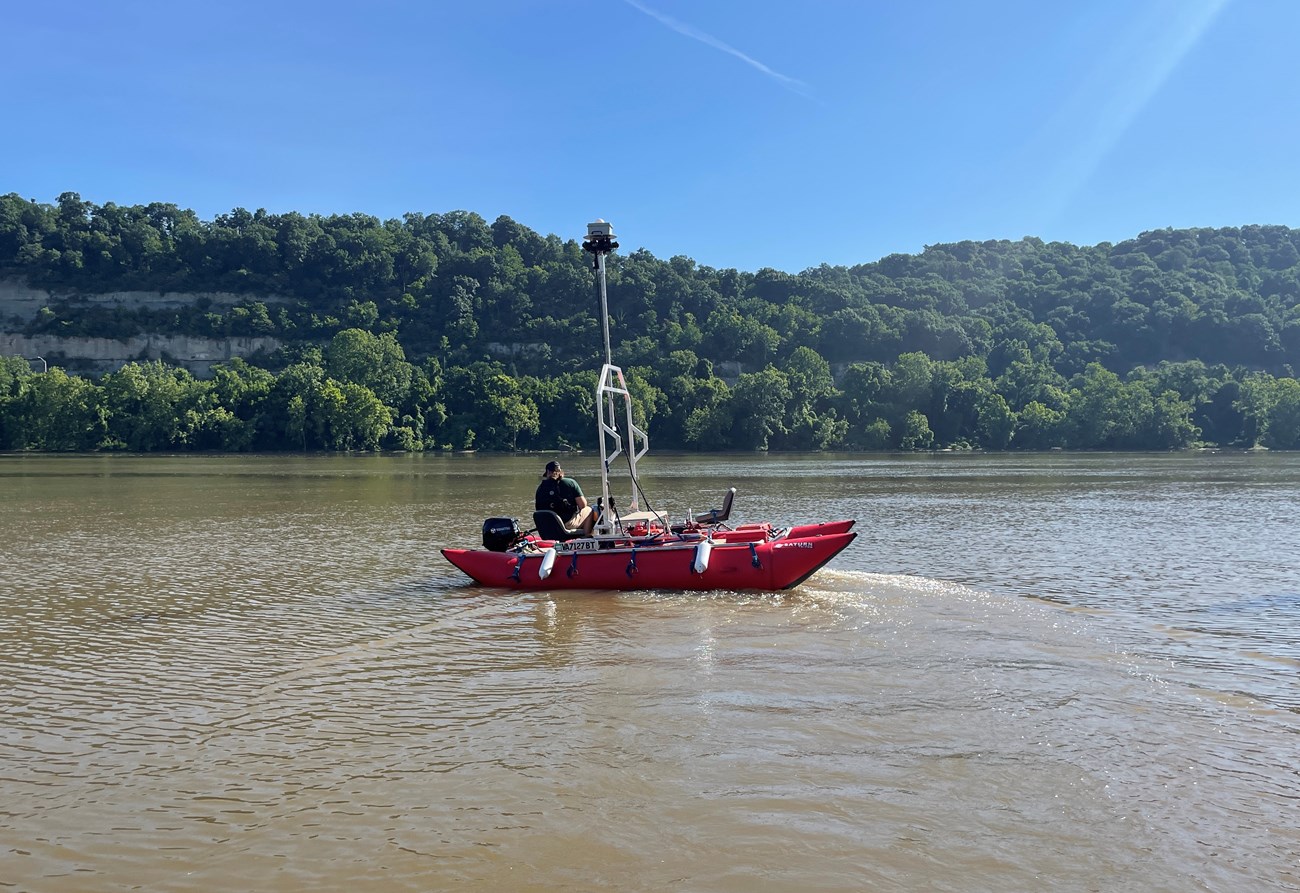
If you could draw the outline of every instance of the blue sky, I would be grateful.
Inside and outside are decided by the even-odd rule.
[[[1293,0],[987,0],[805,0],[779,3],[754,0],[502,0],[488,4],[400,0],[189,3],[175,0],[70,0],[6,6],[0,189],[48,203],[69,189],[96,203],[175,202],[208,218],[236,207],[397,217],[406,212],[476,211],[490,221],[503,214],[545,234],[578,237],[596,216],[614,221],[625,251],[643,246],[661,259],[683,254],[709,266],[796,271],[823,263],[851,265],[941,242],[1034,236],[1083,244],[1121,240],[1161,226],[1300,225],[1300,83],[1294,59],[1300,40],[1300,3]]]

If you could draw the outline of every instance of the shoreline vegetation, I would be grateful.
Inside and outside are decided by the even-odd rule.
[[[1126,242],[1084,246],[1025,239],[947,244],[851,267],[819,266],[800,272],[716,270],[681,256],[662,261],[644,250],[610,257],[611,334],[641,418],[659,449],[690,451],[1108,450],[1165,451],[1200,447],[1298,449],[1300,433],[1300,231],[1278,226],[1151,231]],[[236,452],[401,450],[548,452],[593,449],[594,388],[601,352],[593,276],[577,240],[541,235],[504,216],[492,223],[465,211],[382,220],[362,214],[321,216],[236,209],[207,222],[173,204],[97,205],[66,192],[53,204],[0,195],[0,277],[50,294],[48,305],[0,319],[0,334],[126,339],[146,333],[214,338],[268,336],[283,345],[270,355],[219,362],[204,379],[167,358],[133,361],[103,375],[79,374],[71,357],[0,357],[0,451]],[[172,295],[232,294],[229,305],[199,298],[130,307],[94,298],[131,290]]]

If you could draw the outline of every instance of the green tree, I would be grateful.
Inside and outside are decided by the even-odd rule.
[[[273,427],[266,415],[267,401],[276,383],[275,376],[268,371],[251,365],[239,357],[213,367],[213,378],[204,403],[194,410],[195,415],[189,423],[195,448],[229,451],[245,451],[259,444],[269,449],[282,446],[263,429]]]
[[[779,442],[782,449],[823,449],[842,440],[847,431],[847,422],[837,419],[831,407],[836,391],[828,362],[808,346],[796,348],[787,361],[784,370],[791,395],[782,425],[786,433]]]
[[[343,394],[319,365],[309,362],[301,362],[288,366],[278,378],[266,402],[268,427],[275,426],[263,434],[277,447],[305,450],[330,448],[330,441],[327,425],[330,414],[337,412]]]
[[[1067,413],[1035,401],[1029,404],[1017,414],[1015,431],[1012,444],[1016,449],[1037,450],[1046,450],[1064,446],[1067,435]]]
[[[1300,448],[1300,382],[1294,379],[1277,380],[1263,444],[1271,449],[1295,450]]]
[[[1177,393],[1170,389],[1152,396],[1150,420],[1144,435],[1146,448],[1161,449],[1185,449],[1193,444],[1201,435],[1200,429],[1191,420],[1193,409],[1190,403],[1181,399]]]
[[[1017,416],[1000,394],[995,393],[984,395],[978,409],[977,437],[980,446],[993,450],[1006,450],[1011,443],[1018,421]]]
[[[368,388],[387,406],[400,408],[409,396],[414,369],[407,361],[402,347],[392,333],[375,334],[360,328],[350,328],[336,333],[324,353],[325,369],[328,375],[340,381],[358,384]]]
[[[321,392],[321,410],[325,415],[329,436],[328,445],[331,449],[349,451],[369,451],[378,449],[381,441],[388,432],[393,420],[392,412],[369,388],[354,382],[338,382],[328,378]]]
[[[683,416],[681,442],[689,448],[713,451],[729,449],[740,445],[734,439],[735,408],[731,396],[731,390],[724,381],[714,376],[709,376],[690,389],[688,399],[678,410],[678,415]]]
[[[192,432],[187,423],[194,420],[192,413],[200,407],[207,386],[199,382],[186,370],[157,361],[142,363],[128,363],[115,372],[105,375],[102,382],[103,397],[108,420],[108,434],[111,442],[129,450],[142,452],[188,447]]]
[[[506,373],[499,363],[479,362],[467,367],[455,367],[447,371],[449,421],[454,433],[454,445],[463,449],[472,446],[489,450],[517,450],[521,435],[534,436],[540,432],[537,406],[523,396],[519,383]]]
[[[1241,415],[1243,422],[1243,437],[1248,445],[1254,446],[1260,443],[1267,435],[1268,424],[1274,407],[1277,395],[1276,379],[1267,373],[1260,372],[1247,375],[1240,383],[1239,396],[1233,406]]]
[[[925,450],[932,448],[934,438],[928,420],[925,415],[917,411],[908,411],[904,417],[900,435],[899,447],[904,450]]]
[[[890,391],[887,398],[896,408],[900,415],[906,416],[907,412],[929,406],[931,401],[935,370],[935,363],[923,353],[912,352],[900,355],[893,368]]]
[[[731,414],[733,421],[733,444],[736,448],[767,450],[771,437],[786,433],[783,422],[791,396],[788,378],[784,373],[769,365],[759,372],[741,375],[731,394]]]
[[[540,449],[584,449],[596,446],[595,391],[597,376],[593,371],[564,373],[554,378],[542,378],[528,377],[520,381],[521,395],[536,406],[538,417],[537,441],[532,445]]]
[[[1091,363],[1081,375],[1077,376],[1070,392],[1070,405],[1067,415],[1070,445],[1084,449],[1118,449],[1126,447],[1133,441],[1137,423],[1130,396],[1118,376],[1097,363]]]
[[[18,420],[14,415],[19,397],[23,393],[24,383],[32,374],[29,362],[21,357],[8,357],[0,356],[0,449],[22,449],[25,445],[18,442],[20,436]]]
[[[24,378],[17,394],[10,404],[11,441],[17,448],[44,451],[84,451],[94,449],[105,439],[106,427],[103,394],[95,384],[77,376],[70,376],[56,366],[45,373]]]

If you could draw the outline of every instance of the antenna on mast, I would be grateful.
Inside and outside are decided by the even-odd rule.
[[[605,363],[612,366],[612,355],[608,319],[605,259],[611,252],[619,247],[611,224],[599,218],[595,222],[587,224],[587,238],[582,244],[583,249],[594,255],[594,268],[598,273],[599,289],[601,305],[601,322],[604,339],[605,353]]]

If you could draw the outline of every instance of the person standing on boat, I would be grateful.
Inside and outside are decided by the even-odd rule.
[[[536,492],[535,509],[554,511],[570,531],[581,530],[584,535],[591,536],[596,518],[577,482],[564,476],[564,471],[558,462],[552,460],[546,464],[541,483]]]

